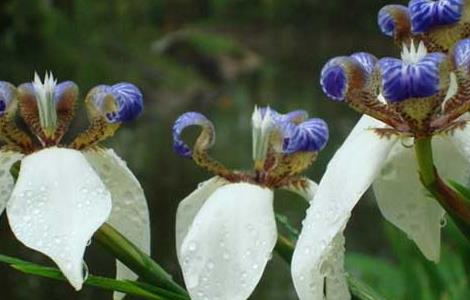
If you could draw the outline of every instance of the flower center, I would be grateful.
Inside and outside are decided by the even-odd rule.
[[[404,43],[402,48],[401,57],[402,61],[406,64],[415,64],[419,62],[424,58],[426,57],[428,53],[426,48],[423,42],[419,43],[418,47],[415,47],[414,41],[411,41],[410,47],[408,48]]]

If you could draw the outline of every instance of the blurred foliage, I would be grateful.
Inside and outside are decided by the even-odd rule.
[[[153,257],[181,282],[174,247],[174,215],[179,201],[210,175],[198,170],[191,161],[178,158],[171,150],[171,125],[178,115],[191,109],[205,113],[215,123],[218,139],[213,154],[229,166],[235,168],[249,168],[251,157],[250,117],[254,105],[270,105],[282,112],[300,108],[329,121],[331,141],[307,175],[318,181],[329,160],[359,116],[343,105],[327,101],[321,92],[318,82],[319,70],[329,57],[360,51],[369,51],[379,56],[398,54],[390,40],[380,34],[376,25],[376,13],[389,1],[351,0],[326,1],[318,0],[102,0],[5,0],[0,2],[0,78],[16,84],[32,79],[33,70],[42,73],[50,69],[60,79],[72,79],[81,87],[82,97],[94,84],[130,81],[141,87],[145,95],[146,111],[141,119],[122,128],[108,144],[126,159],[145,189],[151,210],[153,237]],[[362,279],[389,299],[468,299],[470,252],[450,224],[445,228],[441,263],[436,265],[426,261],[407,237],[389,225],[379,226],[384,222],[371,196],[367,195],[356,209],[347,230],[347,270]],[[0,265],[1,299],[44,299],[109,299],[110,293],[88,288],[77,294],[67,285],[27,276]],[[289,267],[275,255],[252,299],[296,299],[290,277]],[[43,263],[50,263],[44,256],[27,249],[14,239],[3,216],[0,223],[0,252]],[[276,194],[275,210],[287,217],[294,227],[299,228],[307,204],[296,195],[281,191]],[[112,275],[114,262],[102,249],[93,245],[88,249],[86,260],[93,274]],[[82,108],[69,135],[74,135],[88,125]]]

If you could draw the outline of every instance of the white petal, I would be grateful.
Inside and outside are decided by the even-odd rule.
[[[2,214],[10,197],[12,191],[14,186],[14,179],[11,175],[10,170],[13,164],[22,159],[24,155],[20,153],[11,151],[0,151],[0,215]]]
[[[470,114],[466,113],[464,116],[468,123],[467,124],[464,128],[463,130],[458,129],[453,131],[451,135],[450,134],[450,138],[455,145],[466,160],[470,162],[470,121],[467,120],[470,119]]]
[[[256,286],[261,277],[267,262],[270,258],[277,239],[277,232],[273,209],[273,194],[271,190],[247,183],[236,183],[222,186],[213,193],[201,207],[181,245],[180,254],[180,261],[186,285],[193,300],[210,299],[220,299],[243,300],[248,298]]]
[[[303,223],[302,232],[295,249],[291,267],[295,288],[301,300],[317,300],[324,298],[324,279],[328,275],[320,266],[331,257],[342,257],[337,252],[342,250],[336,246],[335,239],[343,231],[352,210],[358,201],[371,184],[377,175],[396,140],[379,138],[370,128],[384,127],[384,124],[367,117],[362,117],[349,136],[330,162],[323,177]],[[339,264],[340,260],[336,259],[336,274],[341,274]],[[350,294],[344,295],[342,299],[348,299]],[[337,299],[328,297],[326,299]]]
[[[220,187],[228,183],[226,180],[219,177],[214,177],[198,185],[198,188],[179,203],[176,215],[176,243],[177,255],[180,263],[182,262],[180,258],[181,245],[188,232],[193,221],[202,206],[213,192]]]
[[[7,207],[7,214],[11,228],[16,237],[28,247],[43,253],[51,258],[58,266],[70,282],[77,290],[81,289],[83,281],[83,255],[88,242],[94,233],[107,219],[111,211],[111,197],[104,184],[79,151],[61,148],[49,148],[27,156],[23,159],[18,179]]]
[[[99,149],[83,152],[86,158],[99,175],[111,194],[112,200],[112,211],[108,222],[122,234],[147,254],[150,254],[151,247],[150,242],[150,224],[148,207],[144,192],[140,184],[123,160],[117,156],[113,150],[109,149],[107,150]],[[122,262],[117,261],[116,268],[116,278],[122,280],[135,280],[139,277],[125,266]],[[122,299],[124,294],[120,293],[116,293],[114,299]]]
[[[378,179],[374,184],[374,190],[380,210],[386,219],[405,232],[417,245],[427,259],[438,262],[440,254],[441,224],[445,212],[438,202],[429,197],[429,193],[420,183],[414,150],[405,148],[401,145],[397,144],[390,155]],[[469,164],[458,151],[448,138],[434,137],[433,142],[434,156],[435,162],[441,176],[447,179],[453,179],[460,182],[466,182],[470,168]]]

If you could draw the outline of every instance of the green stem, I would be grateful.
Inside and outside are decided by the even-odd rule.
[[[146,282],[166,289],[172,291],[189,298],[186,290],[172,280],[171,276],[159,265],[110,225],[106,223],[101,226],[95,234],[97,241],[120,261],[141,277],[141,279]]]
[[[414,147],[421,181],[424,186],[435,198],[454,220],[462,232],[470,239],[470,207],[458,192],[446,184],[439,175],[434,165],[431,141],[431,137],[424,138],[416,138]]]

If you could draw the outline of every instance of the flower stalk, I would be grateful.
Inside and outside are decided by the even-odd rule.
[[[99,230],[95,233],[95,237],[102,246],[133,271],[140,276],[141,279],[150,284],[153,284],[177,293],[186,297],[188,295],[185,289],[172,280],[171,276],[159,265],[110,225],[106,223],[99,228]]]
[[[435,198],[455,221],[459,228],[469,240],[470,238],[470,206],[464,198],[456,191],[447,184],[439,175],[434,165],[433,155],[432,152],[431,137],[427,137],[425,138],[416,138],[414,147],[421,181],[423,185]]]

